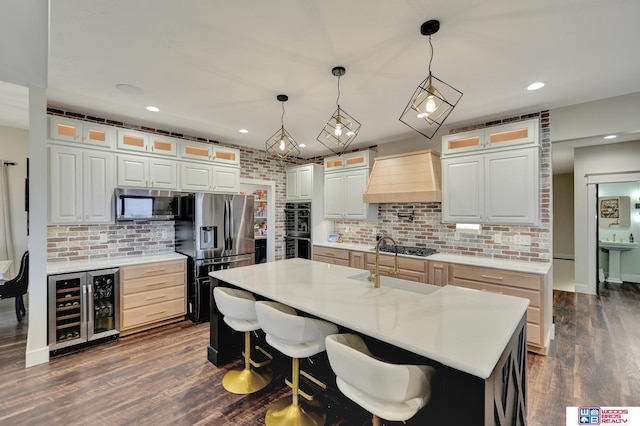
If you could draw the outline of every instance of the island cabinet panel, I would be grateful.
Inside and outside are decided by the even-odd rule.
[[[186,312],[186,294],[185,263],[184,259],[166,262],[134,265],[121,268],[121,316],[122,322],[121,335],[126,335],[184,319]]]
[[[313,260],[333,264],[344,266],[350,266],[350,254],[348,250],[342,249],[332,248],[320,246],[314,246]]]
[[[496,293],[509,295],[528,299],[530,304],[527,310],[527,341],[530,351],[541,353],[546,353],[545,342],[545,318],[544,313],[545,309],[551,309],[551,306],[545,306],[544,293],[544,277],[540,275],[513,271],[456,264],[453,268],[453,277],[452,284],[458,286]]]
[[[379,267],[380,275],[385,276],[389,276],[415,282],[427,283],[428,270],[426,261],[422,260],[405,257],[398,257],[398,273],[394,275],[395,259],[395,255],[379,255]],[[365,253],[366,259],[366,269],[373,271],[375,268],[375,253]]]

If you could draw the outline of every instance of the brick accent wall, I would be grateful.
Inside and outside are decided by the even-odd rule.
[[[454,133],[534,118],[540,118],[539,136],[541,145],[539,187],[539,207],[540,227],[483,225],[479,234],[456,232],[455,225],[441,223],[441,203],[410,203],[380,204],[378,208],[379,217],[378,221],[335,221],[334,226],[336,232],[343,233],[344,242],[373,245],[375,232],[388,234],[395,238],[399,244],[403,245],[434,248],[442,253],[471,255],[481,257],[540,262],[550,262],[552,255],[551,191],[552,183],[551,157],[550,119],[548,110],[542,112],[507,118],[457,129]],[[531,245],[515,245],[514,236],[531,236]],[[397,218],[397,213],[410,213],[414,211],[414,221]]]
[[[47,261],[54,262],[114,258],[138,255],[150,255],[174,251],[174,221],[140,221],[123,223],[112,225],[99,225],[47,226]]]

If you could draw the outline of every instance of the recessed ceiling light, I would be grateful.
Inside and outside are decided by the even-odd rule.
[[[306,146],[306,144],[302,143],[300,143],[299,146],[301,148],[305,148]]]
[[[545,83],[541,82],[533,82],[535,83],[531,83],[528,87],[527,85],[527,90],[532,91],[540,89],[545,86]]]
[[[249,132],[248,130],[243,128],[244,129],[239,129],[239,132],[245,134]]]
[[[161,110],[157,107],[151,105],[146,107],[147,110],[153,112],[158,112]]]
[[[605,136],[604,139],[613,139],[617,137],[616,135],[607,135],[609,136]]]
[[[119,90],[125,93],[133,95],[140,95],[144,93],[143,89],[139,87],[133,85],[125,84],[117,84],[115,87]]]

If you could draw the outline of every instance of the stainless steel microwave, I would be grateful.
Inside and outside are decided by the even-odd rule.
[[[140,188],[115,188],[116,210],[116,221],[151,220],[173,220],[180,216],[180,196],[185,194],[180,192],[163,190]]]

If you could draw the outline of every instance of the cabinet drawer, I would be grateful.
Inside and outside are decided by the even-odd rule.
[[[143,278],[123,280],[122,291],[123,295],[127,295],[137,293],[177,286],[185,286],[185,276],[184,272],[155,276],[148,276]]]
[[[481,282],[466,280],[454,277],[453,285],[475,289],[479,290],[508,295],[525,298],[530,300],[530,304],[535,307],[540,307],[540,295],[539,291],[533,291],[525,289],[509,287]]]
[[[347,261],[347,265],[348,267],[349,254],[348,250],[330,248],[319,246],[314,246],[314,259],[316,255],[329,258],[343,259]]]
[[[527,323],[527,342],[540,346],[544,345],[543,344],[543,339],[541,331],[541,326],[536,324]]]
[[[418,272],[422,273],[426,273],[426,261],[404,257],[398,257],[398,261],[399,269]],[[395,255],[382,255],[382,253],[379,257],[379,265],[384,266],[394,267],[395,263]],[[375,253],[366,253],[366,262],[368,267],[373,267],[375,264]]]
[[[323,256],[314,253],[313,260],[323,262],[330,264],[332,264],[344,266],[350,266],[350,263],[348,257],[348,252],[347,255],[347,259],[331,257]]]
[[[171,287],[148,291],[125,295],[123,299],[123,308],[126,310],[139,307],[158,303],[176,299],[184,299],[185,295],[185,288],[184,284],[179,286]]]
[[[502,285],[538,291],[540,291],[541,281],[541,277],[537,275],[512,271],[503,270],[462,265],[455,265],[453,272],[454,278],[458,278]]]
[[[149,323],[160,321],[164,319],[182,315],[186,313],[184,297],[182,298],[145,306],[124,310],[122,317],[122,328],[125,329],[130,328]]]
[[[538,324],[538,326],[541,322],[540,313],[540,308],[534,307],[530,305],[527,309],[527,323]]]
[[[177,260],[175,261],[171,261],[128,266],[121,269],[122,279],[125,280],[134,279],[143,277],[160,275],[161,276],[178,272],[185,272],[185,260]]]

